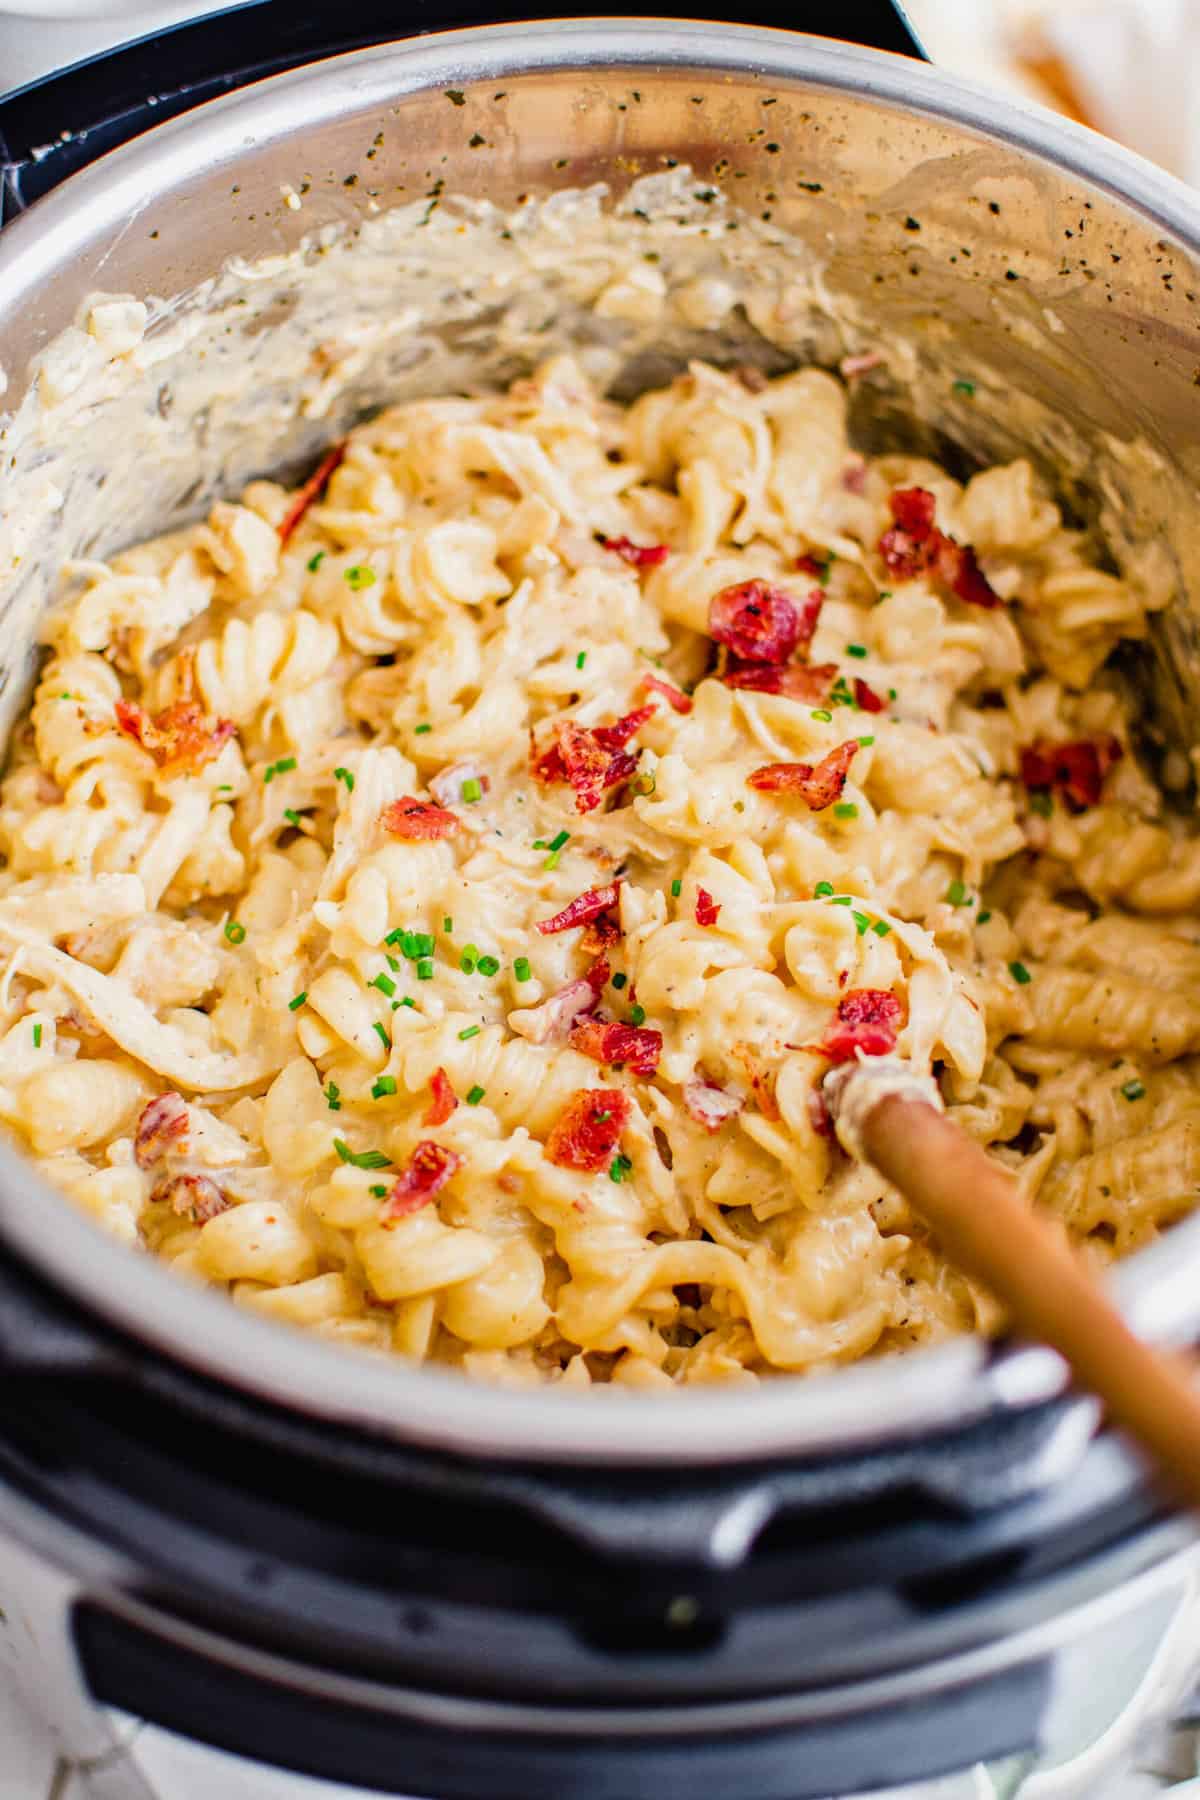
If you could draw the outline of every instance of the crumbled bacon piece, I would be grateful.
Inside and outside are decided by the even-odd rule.
[[[202,1225],[228,1209],[230,1202],[225,1192],[208,1177],[191,1174],[182,1174],[165,1178],[156,1185],[150,1196],[153,1203],[168,1202],[175,1213]]]
[[[584,978],[598,997],[611,976],[611,965],[606,955],[600,955],[594,962]]]
[[[444,1068],[438,1067],[433,1074],[430,1084],[432,1097],[430,1105],[422,1120],[423,1126],[436,1128],[447,1121],[459,1104],[457,1097]]]
[[[634,1074],[650,1077],[655,1075],[663,1044],[662,1033],[652,1029],[596,1020],[588,1020],[574,1027],[570,1037],[572,1047],[602,1063],[608,1064],[619,1063],[627,1065]]]
[[[780,695],[810,705],[821,704],[828,699],[832,685],[838,674],[837,666],[832,664],[816,665],[793,663],[781,666],[768,663],[732,663],[720,678],[729,687]]]
[[[134,1154],[138,1167],[147,1170],[159,1163],[170,1149],[181,1149],[188,1128],[189,1118],[187,1105],[178,1093],[166,1092],[149,1101],[140,1114],[135,1131]]]
[[[132,739],[151,756],[159,770],[166,775],[195,773],[219,754],[224,744],[235,735],[236,727],[231,720],[211,718],[196,701],[177,701],[151,717],[138,703],[120,699],[114,705],[118,731]]]
[[[600,1088],[578,1090],[567,1103],[546,1139],[545,1152],[547,1159],[558,1166],[589,1172],[599,1171],[608,1163],[615,1150],[632,1108],[630,1097],[622,1091]]]
[[[639,752],[629,753],[622,748],[630,738],[657,710],[650,705],[628,714],[609,725],[586,729],[564,719],[555,723],[549,745],[542,751],[533,750],[532,771],[536,779],[546,783],[565,782],[574,790],[577,810],[582,814],[595,809],[601,802],[606,791],[627,779],[636,771]]]
[[[571,901],[560,912],[545,920],[537,921],[535,927],[542,935],[550,935],[590,923],[618,902],[619,883],[614,882],[601,887],[586,890]]]
[[[891,991],[875,989],[855,989],[845,994],[838,1004],[835,1020],[825,1034],[820,1047],[833,1063],[853,1059],[859,1052],[868,1056],[886,1055],[894,1050],[903,1013],[900,1003]]]
[[[666,545],[638,546],[625,536],[615,538],[605,538],[601,540],[604,549],[616,554],[631,566],[637,568],[654,567],[662,563],[670,553]]]
[[[597,986],[597,965],[584,977],[571,982],[536,1007],[514,1010],[508,1017],[508,1025],[518,1035],[535,1044],[566,1043],[579,1016],[592,1012],[598,1003],[600,990],[607,979],[607,964],[604,964],[605,973]]]
[[[735,1042],[730,1048],[746,1070],[759,1110],[765,1118],[771,1121],[778,1121],[780,1117],[779,1107],[775,1099],[772,1078],[769,1071],[763,1068],[752,1048],[743,1042]]]
[[[699,887],[697,893],[695,908],[695,918],[698,925],[708,927],[716,924],[721,908],[721,903],[717,903],[706,889]]]
[[[1084,740],[1057,744],[1039,740],[1021,752],[1021,779],[1030,791],[1059,790],[1071,811],[1078,812],[1099,803],[1105,775],[1124,754],[1119,740],[1109,734],[1093,740]]]
[[[347,449],[347,441],[342,441],[329,451],[309,478],[300,489],[278,528],[281,546],[286,544],[311,506],[319,499],[334,473],[344,459]]]
[[[416,1146],[408,1162],[394,1181],[382,1208],[381,1220],[386,1225],[417,1212],[429,1203],[462,1164],[463,1160],[458,1154],[431,1140],[422,1140]]]
[[[454,813],[430,801],[423,801],[413,796],[404,796],[392,802],[384,808],[380,816],[380,824],[388,834],[407,841],[429,841],[446,839],[459,829],[460,821]]]
[[[854,697],[859,708],[866,712],[875,714],[884,711],[886,707],[886,701],[874,691],[866,680],[856,676],[854,683]]]
[[[642,680],[642,685],[662,695],[676,713],[686,715],[693,710],[693,700],[688,695],[657,675],[645,674]]]
[[[806,1097],[806,1103],[809,1119],[815,1133],[824,1138],[836,1141],[833,1121],[823,1094],[818,1086],[809,1090]]]
[[[748,784],[759,791],[774,792],[798,792],[812,811],[821,811],[838,799],[844,788],[850,765],[859,748],[858,739],[850,739],[833,749],[815,765],[804,763],[775,763],[756,770],[747,777]]]
[[[463,803],[463,784],[472,779],[478,782],[481,794],[490,790],[490,778],[480,765],[471,761],[462,761],[444,768],[429,779],[428,784],[429,791],[440,806],[445,807]]]
[[[607,911],[600,914],[585,927],[579,945],[586,953],[595,955],[603,953],[619,940],[623,934],[618,918],[613,912]]]
[[[973,548],[960,545],[935,525],[936,497],[924,488],[893,490],[889,503],[895,525],[880,537],[879,550],[890,573],[905,580],[932,571],[962,602],[991,608],[1001,603],[978,564]]]
[[[683,1086],[682,1095],[685,1109],[690,1117],[713,1134],[742,1110],[744,1103],[741,1098],[726,1091],[706,1078],[700,1071]]]
[[[797,557],[794,565],[796,570],[819,580],[823,579],[827,571],[827,566],[810,553],[804,553]]]
[[[754,579],[722,589],[711,599],[709,611],[709,635],[729,649],[739,660],[784,664],[798,646],[811,641],[824,597],[820,589],[813,590],[804,602],[799,603],[764,580]]]

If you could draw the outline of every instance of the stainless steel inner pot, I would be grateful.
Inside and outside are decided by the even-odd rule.
[[[760,227],[763,282],[779,258],[811,271],[802,304],[776,306],[767,329],[748,306],[659,345],[610,320],[604,342],[622,393],[673,373],[688,353],[779,368],[885,338],[897,351],[861,429],[872,442],[914,443],[963,459],[1033,453],[1075,512],[1099,521],[1119,565],[1136,537],[1179,590],[1136,674],[1175,735],[1187,729],[1196,634],[1190,578],[1196,563],[1196,388],[1200,381],[1200,203],[1179,184],[1086,130],[901,59],[785,33],[700,23],[607,19],[452,32],[338,57],[258,84],[151,131],[67,181],[0,236],[0,356],[11,414],[0,417],[0,675],[9,722],[28,691],[37,615],[66,556],[105,552],[189,516],[254,473],[295,470],[364,410],[461,378],[503,379],[578,336],[567,234],[560,267],[536,278],[547,304],[522,356],[497,354],[497,300],[473,289],[470,265],[424,290],[438,323],[422,334],[393,328],[408,293],[377,262],[369,282],[354,279],[353,233],[397,205],[486,199],[500,206],[602,181],[618,197],[638,178],[686,164],[699,192],[720,188]],[[1064,1368],[1049,1351],[962,1342],[746,1392],[682,1392],[670,1401],[600,1391],[587,1396],[483,1390],[455,1376],[347,1353],[245,1314],[106,1239],[6,1151],[0,1154],[0,1234],[11,1251],[103,1317],[192,1366],[302,1411],[468,1452],[556,1461],[699,1462],[877,1446],[1046,1398],[1063,1386]],[[304,268],[329,259],[344,323],[363,327],[367,347],[326,408],[304,411],[274,349],[300,340],[309,303],[286,258],[305,240]],[[1200,1328],[1200,1217],[1121,1267],[1114,1281],[1132,1322],[1157,1339],[1187,1340]],[[42,363],[48,345],[88,319],[83,302],[94,293],[155,297],[136,383],[115,381],[82,331]],[[130,409],[186,421],[187,459],[148,455],[129,429]],[[187,418],[196,369],[221,364],[231,376],[223,401]],[[229,262],[260,265],[251,278],[218,278]],[[974,402],[954,393],[954,376],[977,383]],[[530,309],[529,275],[510,299]]]

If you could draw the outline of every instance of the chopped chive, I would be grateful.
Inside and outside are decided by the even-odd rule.
[[[424,933],[413,933],[412,937],[414,948],[414,959],[433,955],[436,947],[435,939],[432,934]]]
[[[1029,807],[1032,812],[1044,818],[1050,818],[1053,813],[1053,798],[1049,792],[1034,792],[1029,797]]]
[[[400,944],[406,934],[403,928],[398,927],[386,935],[384,941],[385,945],[395,946]]]
[[[582,670],[585,666],[587,658],[587,651],[580,651],[576,657],[575,662],[575,666],[577,670]]]
[[[246,928],[237,919],[229,919],[224,928],[224,935],[229,942],[236,945],[242,943],[246,937]]]
[[[814,889],[814,897],[828,897],[833,895],[834,891],[832,884],[827,881],[822,881],[817,883]]]
[[[331,1080],[324,1091],[324,1095],[329,1109],[336,1111],[341,1109],[340,1088]]]
[[[307,570],[311,573],[315,573],[327,554],[325,550],[318,550],[307,562]]]
[[[860,736],[858,740],[860,747],[867,748],[873,746],[875,742],[875,738],[873,734],[870,735]]]
[[[398,1004],[398,1005],[415,1010],[415,1000],[410,996],[404,996]],[[397,1008],[397,1003],[393,1003],[393,1009]]]
[[[380,972],[367,984],[375,988],[389,998],[394,997],[396,990],[396,983],[387,975]]]
[[[373,586],[377,578],[374,570],[367,565],[355,565],[344,569],[344,579],[349,587],[355,592]]]
[[[429,723],[421,723],[414,727],[414,735],[425,735],[431,733],[433,726]]]
[[[216,790],[219,793],[232,793],[233,789],[232,784],[220,784]]]
[[[382,1023],[376,1021],[372,1023],[372,1030],[378,1035],[386,1051],[390,1051],[392,1047],[392,1042],[386,1028]]]
[[[298,1010],[306,1003],[308,996],[306,991],[302,991],[288,1002],[288,1010],[294,1012]]]
[[[856,643],[851,643],[846,645],[846,653],[851,656],[858,659],[863,659],[867,657],[868,653],[867,647]]]
[[[951,906],[956,907],[972,904],[967,888],[961,880],[957,878],[951,881],[946,892],[945,899]]]
[[[299,828],[301,824],[301,818],[299,813],[293,809],[285,807],[283,816],[288,823],[294,827]]]
[[[677,878],[671,882],[671,895],[676,898],[680,897],[682,884],[681,879]]]
[[[823,722],[832,722],[832,712],[826,709],[818,709],[811,712],[810,716],[814,721]]]
[[[478,958],[477,969],[480,974],[489,978],[498,973],[501,966],[499,960],[494,956],[490,954]]]
[[[443,932],[447,934],[452,934],[454,927],[453,919],[449,916],[443,916]]]
[[[611,1109],[603,1109],[594,1114],[594,1123],[602,1123],[612,1117]]]
[[[954,381],[951,389],[968,397],[973,397],[976,391],[976,384],[969,379],[961,378]]]
[[[891,598],[893,594],[893,590],[879,590],[877,597],[877,604],[887,599]]]
[[[386,1198],[388,1191],[386,1185],[378,1184],[372,1184],[368,1191],[373,1197],[380,1198]]]
[[[32,1032],[33,1045],[36,1050],[41,1047],[43,1027],[40,1022],[34,1024]]]
[[[482,1028],[478,1025],[472,1025],[460,1031],[458,1035],[460,1041],[467,1041],[480,1034]]]
[[[1120,1092],[1127,1101],[1132,1102],[1144,1098],[1146,1093],[1145,1085],[1140,1079],[1132,1078],[1121,1085]]]
[[[890,934],[892,927],[887,921],[882,920],[878,920],[873,924],[872,929],[877,936],[883,938]]]
[[[553,839],[549,840],[548,849],[553,852],[560,851],[570,839],[570,833],[564,829],[558,832]]]
[[[479,777],[469,777],[463,781],[461,788],[461,796],[463,801],[469,803],[476,802],[482,798],[483,788]]]
[[[612,976],[612,986],[618,991],[622,989],[626,986],[628,978],[626,974],[622,972],[618,972]]]
[[[280,759],[268,766],[263,775],[264,784],[269,784],[277,774],[283,774],[296,769],[297,759],[293,756]]]
[[[463,950],[460,959],[460,969],[466,973],[473,973],[479,960],[480,953],[476,945],[469,943]]]
[[[552,871],[558,868],[561,853],[561,849],[557,850],[553,850],[544,860],[542,866],[546,870]]]
[[[985,909],[978,914],[978,923],[981,925],[985,924],[992,918],[992,913],[990,909]]]
[[[870,921],[868,916],[858,911],[852,911],[851,915],[856,925],[858,935],[861,936],[865,935],[870,925]]]
[[[629,1021],[633,1026],[638,1027],[643,1026],[646,1016],[646,1012],[644,1007],[639,1004],[635,1004],[630,1010]]]
[[[473,1106],[478,1105],[485,1095],[486,1089],[479,1085],[474,1085],[469,1091],[466,1096],[466,1104]]]
[[[1011,975],[1018,984],[1023,985],[1030,983],[1032,976],[1024,964],[1018,961],[1008,963],[1008,968]]]
[[[375,1170],[390,1166],[391,1159],[381,1152],[376,1150],[353,1153],[342,1139],[335,1137],[333,1141],[336,1153],[342,1162],[364,1170]]]
[[[888,698],[894,702],[899,697],[896,688],[888,688]]]
[[[859,809],[855,803],[839,802],[833,806],[834,817],[847,820],[857,818]]]
[[[852,906],[853,900],[851,896],[847,895],[838,895],[832,897],[831,904],[843,906]]]
[[[520,983],[526,982],[532,978],[532,972],[529,960],[522,955],[514,960],[514,973],[516,980]]]
[[[427,957],[421,957],[416,964],[416,971],[417,979],[424,981],[434,979],[434,965],[432,959]]]
[[[626,1156],[620,1153],[614,1159],[609,1168],[609,1179],[618,1184],[624,1181],[632,1168],[632,1161]]]
[[[542,839],[537,839],[532,842],[532,848],[542,850],[547,849],[547,842]]]
[[[336,780],[344,784],[348,793],[352,793],[355,785],[355,775],[343,765],[334,769],[334,776]]]
[[[397,1090],[397,1083],[394,1077],[388,1076],[381,1076],[372,1084],[371,1093],[373,1098],[378,1099],[395,1094]]]

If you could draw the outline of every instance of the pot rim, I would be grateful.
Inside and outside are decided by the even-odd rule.
[[[585,1395],[489,1387],[435,1366],[412,1367],[327,1343],[251,1314],[135,1255],[53,1192],[14,1151],[0,1147],[0,1241],[90,1312],[198,1373],[309,1416],[467,1455],[555,1463],[712,1464],[873,1448],[970,1423],[990,1411],[1047,1401],[1066,1387],[1066,1368],[1056,1353],[1031,1344],[997,1349],[970,1337],[828,1373],[763,1383],[756,1392],[703,1388],[666,1397],[599,1388]],[[268,78],[167,121],[96,161],[34,204],[0,233],[0,286],[6,312],[20,309],[95,232],[97,215],[124,221],[143,209],[147,196],[294,133],[297,116],[315,128],[431,86],[466,85],[542,70],[599,67],[694,70],[700,76],[740,75],[870,97],[909,113],[952,123],[1053,163],[1140,213],[1200,258],[1200,201],[1186,186],[1138,156],[1030,102],[1020,102],[899,56],[768,28],[633,17],[474,27],[349,52]],[[1200,1323],[1200,1287],[1190,1269],[1200,1258],[1199,1214],[1115,1269],[1110,1283],[1129,1323],[1154,1339],[1183,1342]]]

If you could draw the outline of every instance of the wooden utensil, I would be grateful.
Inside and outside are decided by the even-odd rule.
[[[1179,1499],[1200,1510],[1200,1388],[1185,1361],[1152,1348],[1131,1331],[1076,1255],[1022,1197],[1017,1182],[920,1093],[922,1084],[899,1073],[883,1079],[879,1064],[864,1063],[835,1071],[827,1080],[826,1093],[840,1140],[892,1182],[936,1233],[948,1257],[967,1274],[983,1283],[1006,1307],[1016,1328],[1060,1351],[1080,1384],[1103,1400],[1112,1421],[1138,1441]]]

